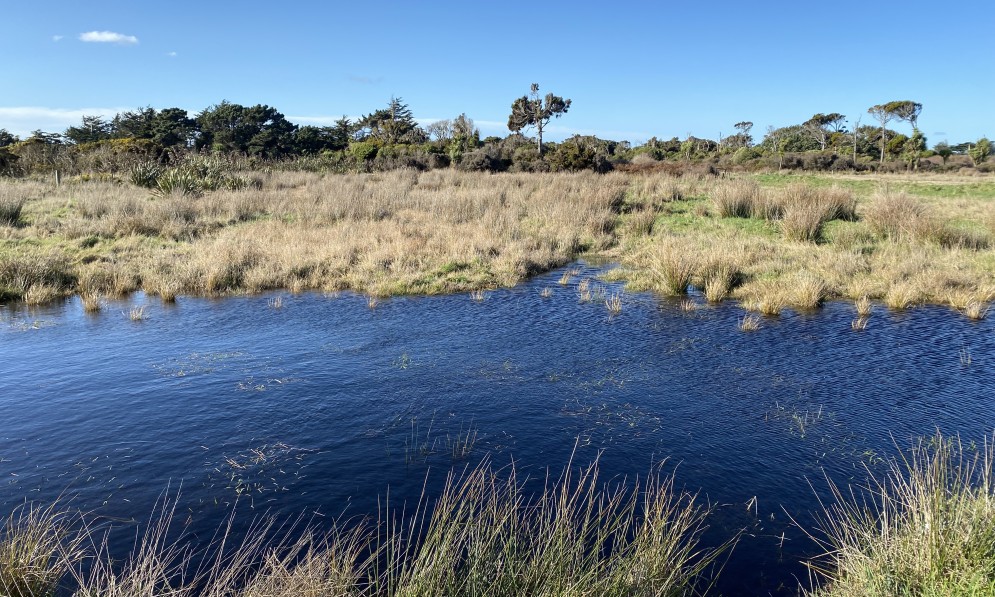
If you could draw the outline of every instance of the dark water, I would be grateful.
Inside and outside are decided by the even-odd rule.
[[[737,529],[746,530],[722,574],[723,595],[792,594],[806,574],[799,562],[816,550],[788,517],[809,525],[826,480],[863,482],[868,466],[936,430],[980,441],[995,428],[993,357],[995,338],[991,321],[972,323],[946,308],[928,307],[897,315],[878,307],[865,332],[851,331],[852,305],[839,303],[810,314],[785,313],[751,334],[736,329],[743,310],[732,304],[681,311],[678,303],[644,294],[625,294],[621,314],[611,317],[602,302],[579,302],[576,283],[601,271],[581,264],[582,271],[563,287],[558,270],[514,289],[489,292],[481,303],[464,296],[386,299],[371,311],[364,297],[278,294],[220,300],[182,298],[172,307],[140,296],[110,304],[98,315],[84,315],[78,302],[42,309],[0,307],[0,515],[22,501],[72,497],[72,504],[113,520],[147,521],[158,498],[179,493],[178,510],[207,536],[234,507],[239,524],[265,512],[312,518],[375,515],[379,499],[416,502],[424,487],[437,492],[450,468],[471,465],[485,457],[540,477],[568,463],[587,464],[599,456],[603,477],[644,475],[660,460],[680,485],[716,507],[706,541],[721,542]],[[147,304],[147,319],[135,323],[125,314],[134,304]],[[453,445],[476,436],[467,458],[453,458]],[[269,304],[280,295],[282,308]]]

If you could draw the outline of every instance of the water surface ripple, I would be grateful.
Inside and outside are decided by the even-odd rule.
[[[747,529],[724,571],[720,588],[724,595],[793,594],[805,572],[798,562],[815,550],[788,518],[810,525],[828,479],[863,482],[866,467],[936,430],[981,442],[995,426],[991,361],[995,343],[991,322],[972,323],[945,307],[924,307],[897,315],[877,307],[866,331],[851,331],[852,305],[834,302],[815,313],[786,312],[750,334],[737,330],[743,311],[734,303],[706,306],[685,313],[676,301],[639,293],[624,294],[622,313],[612,317],[601,301],[581,302],[576,285],[587,279],[611,293],[619,288],[594,279],[602,269],[581,263],[567,285],[558,284],[562,269],[515,288],[490,292],[479,303],[466,295],[385,299],[374,309],[359,295],[282,294],[282,308],[273,308],[273,294],[217,300],[181,297],[175,306],[140,296],[110,303],[97,315],[84,315],[77,300],[42,309],[0,307],[0,498],[2,515],[24,500],[50,501],[61,495],[81,508],[118,520],[147,521],[158,498],[176,494],[195,531],[209,534],[232,507],[246,523],[262,512],[312,516],[362,516],[376,513],[378,497],[415,501],[425,486],[437,492],[447,471],[489,458],[498,466],[510,463],[538,478],[568,463],[587,464],[597,457],[607,478],[643,475],[657,463],[716,508],[706,540],[719,543],[734,529]],[[470,433],[477,437],[468,456],[452,454],[455,444]],[[133,323],[126,312],[135,303],[147,304],[147,319]]]

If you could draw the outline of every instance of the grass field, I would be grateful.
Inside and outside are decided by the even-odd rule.
[[[192,194],[151,192],[122,180],[72,180],[58,187],[41,180],[0,180],[0,299],[42,303],[76,292],[95,306],[100,296],[124,294],[139,288],[170,301],[179,294],[222,295],[285,288],[295,291],[352,289],[377,296],[450,293],[509,286],[591,251],[624,264],[618,274],[633,288],[682,293],[687,285],[673,287],[667,271],[685,270],[692,286],[704,290],[711,301],[731,297],[760,312],[775,313],[782,307],[811,308],[828,299],[878,299],[898,309],[924,302],[950,304],[962,310],[995,297],[995,178],[948,175],[850,175],[742,174],[721,176],[650,174],[482,174],[447,171],[390,173],[343,175],[290,172],[240,173],[253,183],[239,189]]]

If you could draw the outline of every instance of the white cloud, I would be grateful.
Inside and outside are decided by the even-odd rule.
[[[166,56],[171,57],[175,57],[179,54],[176,53],[178,52],[172,51],[166,53]]]
[[[109,31],[92,31],[79,34],[79,40],[84,42],[105,43],[112,43],[124,45],[133,45],[139,43],[137,37]]]
[[[53,35],[52,37],[52,41],[55,42],[59,42],[65,36],[59,35]]]
[[[0,107],[0,127],[22,138],[30,136],[31,132],[38,129],[48,132],[61,132],[70,126],[79,125],[84,115],[110,118],[120,112],[130,110],[135,108],[92,108],[70,109],[39,107]]]

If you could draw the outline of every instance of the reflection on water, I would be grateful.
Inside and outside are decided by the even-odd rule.
[[[176,492],[190,522],[208,535],[233,507],[246,523],[262,511],[335,517],[373,514],[386,491],[396,503],[440,490],[446,471],[489,459],[541,477],[570,461],[583,465],[599,457],[606,478],[643,475],[657,463],[716,507],[707,540],[721,543],[734,529],[747,529],[719,584],[724,594],[789,593],[806,574],[798,561],[815,550],[788,518],[809,524],[827,479],[861,482],[866,473],[913,438],[941,431],[979,440],[995,426],[991,358],[995,351],[992,323],[971,323],[947,309],[932,306],[897,315],[878,309],[865,331],[852,331],[853,306],[833,303],[816,313],[786,313],[748,334],[737,329],[742,312],[735,303],[684,310],[678,302],[642,294],[623,294],[617,315],[603,303],[620,288],[594,279],[601,268],[579,264],[516,288],[469,296],[389,298],[373,308],[359,295],[284,294],[215,300],[182,298],[173,306],[140,296],[109,304],[97,315],[85,315],[76,300],[44,309],[1,308],[0,358],[4,364],[0,397],[0,515],[21,501],[73,496],[73,505],[119,520],[146,520],[164,491]],[[145,320],[133,322],[127,315],[133,304],[147,304]]]

